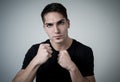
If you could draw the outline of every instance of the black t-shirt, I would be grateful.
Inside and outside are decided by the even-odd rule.
[[[47,60],[47,62],[40,66],[38,70],[37,69],[36,78],[36,82],[72,82],[71,79],[69,71],[68,71],[60,66],[57,62],[57,59],[59,52],[57,51],[51,46],[50,41],[51,40],[47,40],[44,42],[41,43],[49,43],[52,49],[53,53],[52,52],[52,57]],[[95,75],[94,74],[94,60],[93,53],[91,48],[79,42],[74,39],[73,40],[73,41],[71,45],[67,50],[72,60],[77,66],[81,73],[84,77],[87,76]],[[30,48],[26,54],[26,56],[25,56],[23,64],[22,69],[25,69],[33,58],[37,53],[38,49],[40,44],[36,44],[34,45]]]

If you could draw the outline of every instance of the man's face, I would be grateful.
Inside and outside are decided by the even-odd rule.
[[[50,41],[54,42],[55,43],[63,43],[68,37],[68,32],[69,24],[69,20],[67,20],[63,17],[64,16],[59,13],[55,12],[49,12],[51,13],[47,13],[44,17],[45,21],[44,22],[44,28],[50,39]]]

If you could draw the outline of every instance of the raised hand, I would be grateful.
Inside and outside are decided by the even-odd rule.
[[[46,62],[52,55],[50,54],[52,54],[52,50],[51,49],[50,44],[40,44],[37,54],[35,58],[36,58],[36,62],[39,64],[42,64]]]
[[[71,59],[68,52],[66,50],[62,50],[62,52],[61,50],[58,56],[58,62],[60,66],[68,70],[70,70],[74,65],[74,64]]]

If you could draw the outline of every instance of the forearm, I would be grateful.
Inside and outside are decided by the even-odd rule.
[[[26,68],[26,69],[23,70],[18,73],[15,77],[12,82],[33,82],[34,79],[36,75],[36,72],[40,65],[36,64],[35,61],[35,57]]]
[[[52,51],[50,45],[48,44],[41,44],[39,47],[38,51],[36,55],[29,64],[26,68],[27,69],[22,70],[17,74],[13,80],[13,82],[33,82],[34,78],[35,78],[36,74],[37,71],[40,66],[41,65],[47,61],[51,56]]]
[[[70,70],[69,70],[72,81],[73,82],[95,82],[94,78],[93,77],[91,78],[92,77],[89,78],[83,77],[81,73],[75,64],[73,64],[73,68],[72,66]]]
[[[81,73],[77,72],[79,71],[74,70],[72,71],[70,71],[70,75],[72,80],[72,82],[90,82],[90,81],[82,76]]]

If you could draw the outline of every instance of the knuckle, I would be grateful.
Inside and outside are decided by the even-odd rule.
[[[47,49],[42,50],[45,52],[47,52]]]

